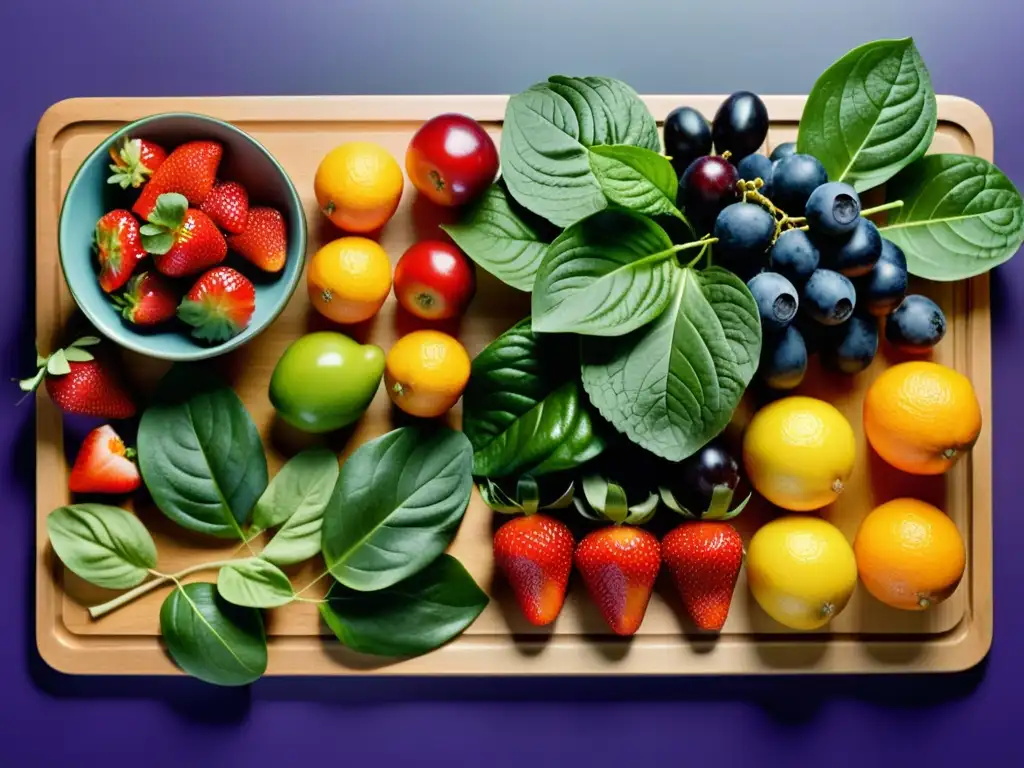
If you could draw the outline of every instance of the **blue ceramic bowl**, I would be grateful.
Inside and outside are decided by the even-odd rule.
[[[191,361],[217,357],[246,343],[267,328],[286,306],[302,275],[307,236],[305,219],[299,195],[284,169],[261,144],[231,124],[199,114],[167,113],[144,118],[119,128],[88,156],[73,178],[63,202],[59,225],[59,251],[64,277],[79,308],[100,333],[125,348],[153,358],[176,361]],[[267,275],[230,251],[224,264],[236,268],[252,280],[256,289],[256,308],[249,326],[231,339],[214,345],[190,337],[190,328],[176,320],[153,330],[138,329],[124,319],[98,284],[96,259],[92,247],[96,222],[104,213],[117,208],[130,209],[139,191],[108,184],[110,158],[107,151],[126,135],[150,139],[169,149],[190,140],[217,140],[225,146],[218,177],[239,182],[247,189],[251,205],[267,205],[280,210],[286,222],[288,246],[286,266],[279,274]],[[198,275],[179,283],[184,291]]]

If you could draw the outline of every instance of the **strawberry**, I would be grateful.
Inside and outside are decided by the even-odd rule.
[[[175,317],[178,303],[178,297],[166,282],[155,273],[144,272],[130,279],[123,294],[113,297],[114,304],[120,308],[123,318],[136,325],[155,325]]]
[[[585,536],[577,546],[575,556],[576,566],[590,594],[608,625],[617,635],[628,636],[635,634],[643,620],[660,567],[660,548],[657,538],[647,531],[628,525],[613,525],[593,531]]]
[[[278,272],[284,267],[287,249],[287,239],[285,222],[281,213],[275,209],[263,207],[255,207],[249,211],[248,222],[244,232],[229,238],[228,243],[230,248],[264,271],[272,273]]]
[[[69,489],[75,493],[89,493],[122,494],[129,493],[139,488],[141,484],[140,472],[133,460],[135,453],[132,449],[127,448],[122,440],[110,425],[104,425],[90,431],[82,443],[72,469],[69,480]]]
[[[19,383],[21,390],[27,392],[34,391],[44,379],[47,392],[54,403],[64,412],[110,419],[125,419],[133,417],[137,411],[134,401],[117,376],[90,353],[86,348],[101,343],[97,337],[82,337],[68,347],[57,351],[47,357],[37,356],[38,371],[35,376]]]
[[[236,182],[220,182],[215,185],[207,198],[200,207],[214,222],[219,227],[227,232],[236,234],[245,231],[249,210],[248,196],[244,187]]]
[[[501,526],[494,535],[493,544],[495,563],[511,585],[517,601],[526,619],[535,626],[544,626],[554,621],[563,606],[572,565],[574,539],[567,526],[554,518],[541,514],[515,517]]]
[[[226,240],[209,216],[198,209],[190,208],[185,197],[177,193],[167,193],[160,196],[148,220],[140,229],[143,247],[154,256],[154,263],[158,271],[172,277],[180,277],[201,272],[223,261],[227,252]]]
[[[201,205],[211,192],[223,153],[223,145],[213,141],[193,141],[181,145],[172,151],[154,173],[131,209],[141,218],[148,219],[157,204],[158,198],[163,194],[172,192],[182,194],[193,205]]]
[[[109,167],[113,174],[106,180],[110,184],[119,184],[123,190],[129,187],[138,188],[145,184],[148,178],[157,170],[167,157],[166,151],[159,145],[146,139],[125,137],[119,148],[112,145],[108,152],[113,161]]]
[[[103,290],[108,293],[118,289],[128,280],[138,262],[147,256],[141,242],[139,223],[129,211],[118,209],[106,214],[97,221],[94,235],[100,268],[98,280]]]
[[[196,282],[178,308],[178,315],[181,320],[194,327],[192,334],[196,338],[213,342],[222,342],[235,335],[248,326],[255,308],[255,288],[250,280],[232,268],[221,266],[208,271]]]
[[[730,524],[723,522],[698,521],[680,525],[665,536],[661,544],[662,558],[675,583],[685,609],[699,629],[720,630],[724,625],[728,615],[733,593],[743,559],[743,545],[741,537]]]

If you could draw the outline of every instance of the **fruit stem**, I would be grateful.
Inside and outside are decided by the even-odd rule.
[[[895,209],[902,208],[905,203],[901,200],[896,200],[881,205],[866,209],[861,211],[861,216],[865,217],[890,210]]]
[[[105,603],[89,608],[90,617],[97,619],[170,582],[177,582],[184,577],[203,570],[214,570],[235,561],[235,559],[228,559],[198,564],[184,569],[174,574],[165,574],[151,569],[150,572],[155,578],[132,589]]]

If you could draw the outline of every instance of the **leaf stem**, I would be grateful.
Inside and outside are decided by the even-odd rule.
[[[90,617],[97,619],[170,582],[178,583],[182,579],[191,574],[205,570],[214,570],[237,560],[234,558],[203,563],[186,568],[174,574],[165,574],[151,569],[150,572],[155,578],[132,589],[105,603],[89,608]]]
[[[881,205],[866,209],[861,211],[861,216],[865,217],[890,210],[895,209],[902,208],[905,202],[901,200],[896,200]]]
[[[330,574],[329,569],[319,575],[303,588],[294,593],[296,599],[299,599],[299,596],[306,592]]]

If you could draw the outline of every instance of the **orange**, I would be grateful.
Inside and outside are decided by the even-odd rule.
[[[442,332],[433,330],[419,330],[411,333],[399,339],[388,352],[385,367],[386,388],[391,399],[399,408],[413,416],[430,418],[444,414],[457,402],[468,382],[471,363],[468,353],[456,339]]]
[[[380,308],[390,293],[392,279],[391,266],[387,253],[378,243],[366,238],[353,236],[338,239],[324,245],[312,258],[307,273],[307,286],[311,303],[324,316],[338,323],[349,324],[361,322],[373,316]]]
[[[315,195],[321,211],[338,227],[349,232],[366,233],[379,229],[394,215],[400,201],[404,185],[404,177],[398,161],[383,147],[373,142],[355,141],[342,144],[330,151],[322,160],[316,172],[314,183]]]
[[[899,498],[877,507],[863,520],[854,542],[854,550],[860,578],[870,593],[885,604],[905,610],[922,610],[943,601],[954,592],[964,573],[966,557],[965,545],[956,525],[940,509],[921,501],[908,498]]]
[[[864,429],[869,442],[881,458],[898,469],[916,475],[935,475],[944,473],[976,443],[982,426],[981,408],[971,382],[957,371],[931,361],[913,361],[896,365],[883,372],[870,386],[865,396],[863,408]]]

